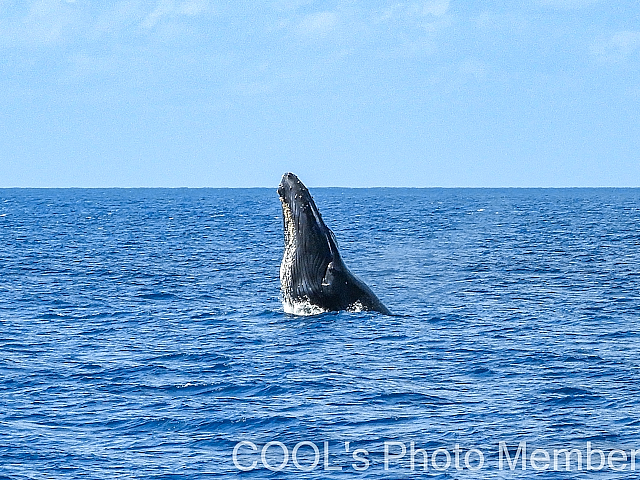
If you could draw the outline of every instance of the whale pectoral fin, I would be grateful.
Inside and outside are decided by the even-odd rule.
[[[322,287],[330,287],[333,283],[339,270],[337,269],[333,261],[331,261],[327,266],[324,276],[322,280]]]
[[[330,286],[333,279],[333,270],[334,270],[333,266],[333,262],[330,262],[327,266],[324,277],[323,277],[321,285],[324,287]]]

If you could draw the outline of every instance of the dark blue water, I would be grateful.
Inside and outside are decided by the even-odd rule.
[[[0,478],[24,479],[127,478],[444,478],[640,478],[640,451],[632,466],[633,450],[640,449],[640,189],[483,190],[463,189],[311,189],[321,213],[336,234],[345,261],[399,317],[369,313],[331,313],[306,318],[285,315],[280,304],[278,270],[283,248],[280,206],[275,189],[223,190],[17,190],[0,190]],[[576,449],[567,473],[563,459],[553,471],[554,449]],[[510,471],[504,449],[502,470],[499,465],[501,444],[512,462],[522,441],[527,449]],[[585,467],[589,447],[591,471]]]

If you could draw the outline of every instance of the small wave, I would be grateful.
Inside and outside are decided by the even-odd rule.
[[[421,404],[428,404],[439,405],[452,404],[453,402],[444,398],[432,395],[414,392],[394,392],[392,393],[387,393],[364,398],[363,400],[372,404],[396,404],[400,405]]]
[[[568,395],[589,395],[593,392],[580,388],[574,387],[562,387],[558,388],[555,388],[544,390],[543,393],[557,394]]]
[[[571,387],[561,387],[559,388],[549,389],[543,392],[549,394],[549,398],[544,401],[548,404],[561,405],[578,402],[585,402],[598,401],[604,398],[596,393],[581,388]]]
[[[496,373],[492,370],[486,367],[479,367],[469,372],[474,375],[485,376],[492,375]]]
[[[153,293],[149,294],[143,294],[136,296],[139,298],[151,300],[158,300],[173,299],[177,297],[173,294],[167,293]]]
[[[256,397],[271,397],[280,395],[284,396],[291,393],[289,390],[277,385],[272,384],[270,385],[228,385],[221,388],[216,388],[216,395],[222,398],[250,399]]]
[[[57,313],[46,313],[48,314],[43,314],[35,318],[38,320],[53,320],[51,319],[67,320],[74,319],[75,317],[68,315],[61,314]]]
[[[409,339],[410,338],[406,335],[396,335],[390,334],[392,335],[385,335],[378,337],[374,337],[373,341],[401,341]]]
[[[204,313],[199,313],[191,315],[191,318],[195,320],[206,319],[217,319],[222,320],[222,318],[220,318],[220,313],[216,312],[202,312]]]

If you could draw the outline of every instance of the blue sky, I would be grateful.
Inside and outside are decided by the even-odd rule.
[[[640,5],[637,1],[543,0],[466,2],[453,0],[391,1],[220,0],[96,1],[80,0],[0,0],[0,187],[276,186],[283,172],[294,171],[310,186],[518,186],[640,186]]]

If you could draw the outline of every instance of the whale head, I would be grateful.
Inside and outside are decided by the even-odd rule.
[[[333,310],[375,310],[387,313],[388,311],[366,285],[350,272],[341,258],[334,234],[325,224],[319,211],[311,195],[305,185],[292,173],[285,173],[277,190],[282,204],[285,247],[280,270],[281,287],[283,303],[288,313],[294,313],[298,305],[312,306],[312,313]]]
[[[326,256],[338,253],[333,232],[326,226],[318,209],[311,195],[305,185],[292,173],[285,173],[277,190],[282,204],[284,225],[285,247],[296,244],[300,255],[307,254],[311,252],[321,253]]]

